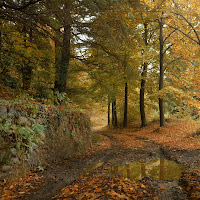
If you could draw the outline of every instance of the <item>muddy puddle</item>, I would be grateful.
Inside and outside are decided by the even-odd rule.
[[[177,180],[181,177],[181,172],[185,171],[185,168],[181,165],[173,161],[162,158],[156,158],[158,159],[154,159],[147,162],[142,161],[140,162],[131,162],[127,163],[124,165],[118,165],[112,166],[108,168],[107,173],[111,174],[120,173],[125,177],[136,180],[138,180],[145,176],[149,176],[154,178],[156,180]]]
[[[125,177],[136,180],[140,180],[142,177],[146,176],[153,177],[155,181],[156,180],[170,180],[168,181],[178,180],[180,177],[182,172],[186,170],[187,169],[183,166],[173,161],[167,159],[161,158],[157,158],[146,162],[142,161],[138,162],[131,162],[127,163],[124,165],[115,165],[108,167],[105,171],[106,174],[110,174],[113,175],[117,173],[121,174]],[[79,175],[82,176],[87,175],[92,173],[99,167],[103,166],[104,162],[100,161],[100,162],[90,168],[86,169],[85,167],[84,171]]]

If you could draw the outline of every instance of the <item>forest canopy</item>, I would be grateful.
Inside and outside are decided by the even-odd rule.
[[[165,126],[165,117],[173,115],[180,117],[188,115],[195,119],[199,118],[200,100],[199,96],[200,82],[199,58],[200,42],[200,2],[195,0],[142,0],[60,0],[1,0],[0,5],[0,81],[1,87],[8,87],[14,94],[13,98],[20,96],[27,99],[47,103],[66,105],[70,107],[76,106],[89,109],[94,102],[108,109],[108,124],[113,127],[127,126],[128,121],[135,119],[141,120],[141,126],[146,126],[148,121],[156,117],[160,117],[160,126]],[[7,98],[2,93],[1,98]]]

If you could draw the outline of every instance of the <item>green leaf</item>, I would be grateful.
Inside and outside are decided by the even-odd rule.
[[[21,144],[19,141],[16,146],[17,149],[20,150]]]
[[[35,133],[35,134],[39,135],[43,137],[45,137],[44,130],[45,130],[45,126],[38,124],[34,124],[32,127],[32,128]]]

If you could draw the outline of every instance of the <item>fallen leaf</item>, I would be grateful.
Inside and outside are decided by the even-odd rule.
[[[18,192],[18,194],[23,195],[21,194],[25,194],[25,192]]]
[[[9,188],[9,189],[13,189],[14,187],[12,184]]]
[[[159,188],[162,190],[166,190],[166,188],[162,186]]]
[[[98,189],[97,188],[96,193],[98,193],[102,192],[102,189]]]

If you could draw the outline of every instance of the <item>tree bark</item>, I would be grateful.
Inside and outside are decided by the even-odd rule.
[[[124,116],[123,127],[127,127],[127,122],[128,108],[128,85],[126,81],[125,86],[125,92],[124,107]]]
[[[61,53],[61,49],[60,42],[58,40],[60,31],[58,30],[56,33],[55,48],[55,77],[54,88],[57,89],[59,88],[59,81],[60,67]]]
[[[0,29],[0,69],[2,66],[2,33]],[[0,24],[1,26],[1,22]]]
[[[163,31],[163,21],[161,16],[159,23],[160,29],[160,72],[159,87],[159,91],[163,89],[164,83],[164,48]],[[159,97],[159,104],[160,120],[160,127],[164,126],[165,125],[164,112],[164,102],[162,97]]]
[[[141,73],[142,78],[141,81],[140,96],[140,108],[141,122],[141,124],[142,122],[141,127],[143,127],[147,126],[147,124],[145,112],[145,104],[144,100],[145,90],[145,82],[147,81],[145,81],[147,70],[147,63],[145,62],[143,66],[142,75]]]
[[[143,127],[147,126],[146,116],[145,111],[145,96],[144,98],[145,92],[145,85],[146,81],[145,79],[147,75],[147,70],[148,64],[145,62],[144,61],[141,75],[141,80],[140,97],[140,109],[141,123],[141,127]],[[144,30],[145,30],[144,34],[144,38],[145,46],[148,46],[148,43],[147,38],[148,34],[147,23],[144,23]]]
[[[114,101],[112,101],[112,125],[114,128],[114,120],[115,122],[114,115]]]
[[[108,125],[110,128],[110,102],[108,97]]]
[[[116,98],[115,98],[113,103],[114,105],[114,128],[117,128],[118,126],[117,114],[116,107]]]
[[[62,51],[61,55],[60,64],[59,76],[56,86],[55,84],[55,89],[56,89],[60,92],[64,92],[66,91],[67,83],[67,78],[69,65],[70,57],[70,48],[71,30],[71,12],[70,14],[71,6],[71,1],[69,0],[67,1],[66,1],[64,10],[65,10],[64,14],[65,14],[64,18],[64,22],[63,27],[64,28],[63,32]]]
[[[31,84],[32,77],[33,71],[33,67],[30,61],[25,58],[24,63],[23,61],[23,65],[21,69],[22,77],[22,89],[24,90],[28,90],[30,88]],[[27,29],[25,25],[24,24],[23,30],[22,30],[24,34],[24,48],[27,48],[27,37],[26,32],[27,34]],[[30,35],[30,41],[32,41],[32,29],[29,35]]]
[[[22,85],[23,83],[22,89],[25,90],[29,90],[30,86],[31,86],[31,82],[33,71],[33,69],[30,62],[28,64],[25,60],[24,65],[22,69]]]
[[[116,107],[116,98],[114,98],[112,102],[112,124],[113,128],[117,128],[118,126],[117,114]]]

